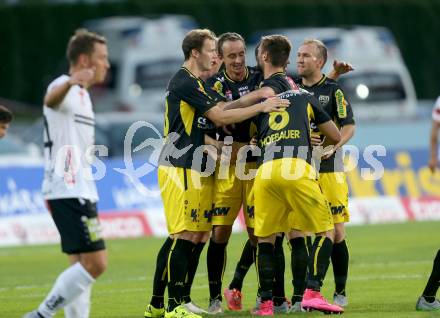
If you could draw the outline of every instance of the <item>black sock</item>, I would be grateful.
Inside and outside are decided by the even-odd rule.
[[[258,242],[256,247],[254,247],[253,252],[253,256],[255,267],[257,278],[258,280],[258,268],[257,266],[258,258],[257,254],[258,250]],[[258,285],[257,292],[257,297],[260,297],[260,285]]]
[[[193,284],[194,279],[198,266],[201,252],[202,252],[205,245],[205,242],[201,242],[197,244],[196,244],[191,254],[188,265],[188,270],[185,282],[182,291],[182,302],[187,303],[191,302],[191,296],[190,298],[192,284]]]
[[[195,244],[190,241],[181,239],[175,239],[172,247],[171,247],[168,264],[168,295],[169,299],[168,304],[168,311],[171,311],[182,303],[182,289],[187,273],[189,260],[191,256],[192,251],[195,246]]]
[[[307,283],[307,287],[316,291],[319,291],[323,281],[325,277],[325,274],[328,268],[332,251],[332,247],[333,243],[330,239],[324,236],[317,236],[314,242],[311,256],[309,260],[309,277]]]
[[[167,265],[168,257],[173,241],[169,236],[165,241],[158,253],[156,263],[156,268],[153,281],[153,294],[150,303],[153,307],[158,308],[164,308],[164,295],[168,280],[167,273]]]
[[[305,238],[301,237],[297,237],[290,240],[290,244],[292,249],[291,256],[291,263],[292,275],[293,279],[292,282],[294,290],[292,298],[292,304],[302,301],[303,295],[305,289],[306,281],[308,258],[309,256]]]
[[[313,243],[312,236],[308,235],[306,237],[306,244],[309,257],[310,256],[313,248]]]
[[[435,297],[440,285],[440,251],[439,249],[433,263],[433,268],[431,274],[429,278],[426,286],[423,292],[423,295],[426,301],[430,302],[434,302],[435,301]]]
[[[252,245],[250,240],[248,239],[244,247],[239,261],[236,267],[233,279],[229,285],[229,289],[236,289],[241,291],[244,279],[250,267],[254,262],[254,255],[256,248]]]
[[[333,268],[335,284],[335,293],[345,295],[345,291],[348,272],[349,260],[349,252],[345,239],[339,243],[334,243],[331,258]]]
[[[274,268],[275,272],[274,272],[273,295],[273,301],[275,306],[280,306],[285,300],[285,288],[284,283],[285,263],[285,259],[283,247],[284,234],[281,236],[277,236],[275,241],[274,250]]]
[[[227,255],[227,251],[226,249],[227,243],[216,243],[211,239],[208,247],[207,256],[207,262],[208,274],[210,297],[211,300],[216,299],[222,300],[221,291],[222,284],[222,280],[226,262]]]
[[[270,243],[258,243],[257,254],[257,266],[259,282],[259,293],[262,301],[272,300],[272,294],[274,275],[274,246]]]

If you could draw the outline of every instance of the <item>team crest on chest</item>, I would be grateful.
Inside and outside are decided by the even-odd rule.
[[[328,104],[330,98],[328,97],[330,96],[324,95],[320,95],[319,97],[319,101],[321,105],[322,106],[326,106],[324,105]]]

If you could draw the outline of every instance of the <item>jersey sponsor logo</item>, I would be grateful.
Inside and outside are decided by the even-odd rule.
[[[198,127],[205,130],[210,129],[215,129],[215,125],[211,122],[205,117],[203,116],[201,116],[197,118],[197,121]]]
[[[50,298],[45,303],[48,308],[53,310],[58,306],[65,301],[65,298],[60,295],[54,295]]]
[[[247,86],[245,88],[241,87],[240,89],[239,87],[239,93],[240,97],[248,94],[250,91]]]
[[[321,105],[322,106],[323,106],[327,105],[330,99],[330,97],[326,95],[320,95],[319,98],[318,98]]]
[[[335,92],[335,95],[337,106],[338,117],[341,118],[346,118],[347,114],[347,103],[344,96],[343,92],[339,89]]]
[[[98,218],[89,218],[85,216],[81,216],[81,221],[83,222],[84,226],[88,233],[89,241],[94,242],[98,241],[102,239],[102,229],[100,224]]]
[[[212,212],[212,216],[226,216],[228,213],[230,209],[230,207],[215,207]]]
[[[205,210],[204,213],[204,217],[206,218],[207,222],[211,222],[212,220],[212,212],[214,211],[210,210]]]
[[[330,204],[330,208],[332,215],[335,215],[342,214],[345,208],[345,206],[343,205],[335,206],[331,206]]]
[[[216,81],[214,84],[213,89],[215,91],[219,94],[224,97],[223,90],[223,86],[221,82],[220,81]]]
[[[198,221],[198,216],[197,209],[193,209],[192,208],[191,213],[192,222],[198,222],[199,220]]]
[[[246,208],[247,212],[246,210],[248,216],[250,219],[254,219],[254,206],[247,206]]]

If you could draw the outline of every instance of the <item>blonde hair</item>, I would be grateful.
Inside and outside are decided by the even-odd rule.
[[[327,48],[322,41],[321,41],[317,39],[305,39],[302,45],[307,45],[311,44],[315,46],[317,49],[318,53],[318,57],[323,59],[323,67],[326,63],[327,59]]]

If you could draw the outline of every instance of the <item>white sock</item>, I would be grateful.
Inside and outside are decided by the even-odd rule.
[[[59,275],[52,289],[43,302],[39,305],[38,311],[40,314],[47,318],[53,317],[56,312],[65,306],[76,298],[88,288],[95,280],[84,268],[78,261]]]
[[[65,318],[89,318],[91,299],[91,295],[92,285],[89,285],[79,296],[64,307]]]

